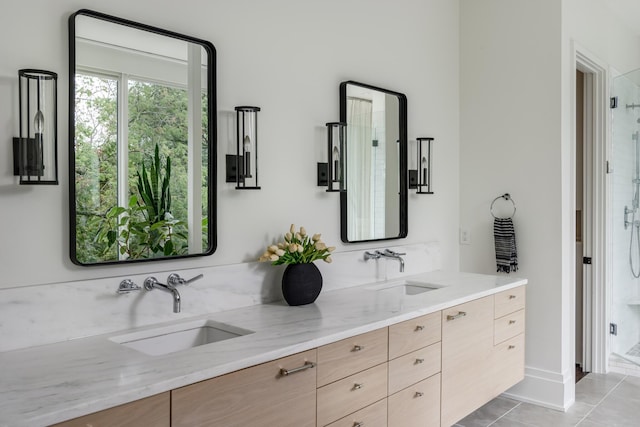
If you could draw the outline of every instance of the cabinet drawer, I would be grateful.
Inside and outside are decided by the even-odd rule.
[[[229,427],[260,426],[297,427],[304,426],[313,427],[316,413],[316,369],[310,368],[286,375],[282,375],[282,369],[292,370],[304,366],[306,362],[316,363],[316,349],[305,352],[293,355],[177,389],[172,391],[171,418],[171,426],[190,427],[222,426]]]
[[[55,427],[137,427],[142,425],[152,427],[169,427],[170,423],[170,396],[169,392],[160,394],[91,414],[51,426]]]
[[[323,346],[318,348],[318,362],[317,379],[318,387],[322,386],[377,365],[387,361],[388,336],[388,332],[387,328],[383,328]]]
[[[494,344],[496,345],[506,340],[524,332],[525,328],[525,310],[520,310],[502,317],[494,321]]]
[[[494,387],[492,395],[497,395],[503,392],[520,381],[524,378],[525,338],[525,334],[520,334],[496,346],[494,350],[494,362],[493,360],[494,373],[492,381]]]
[[[330,423],[365,407],[386,397],[387,393],[387,362],[377,366],[322,387],[317,390],[317,426],[324,426]]]
[[[499,318],[511,313],[525,308],[525,286],[521,286],[495,294],[494,318]]]
[[[440,341],[441,337],[441,318],[440,311],[396,324],[389,327],[389,359],[393,359],[400,356]]]
[[[395,393],[409,386],[427,378],[441,371],[441,345],[439,342],[429,346],[390,361],[389,364],[389,394]]]
[[[431,377],[388,397],[388,427],[440,427],[440,373]]]
[[[327,427],[387,427],[387,400],[384,399],[373,404],[326,426]]]

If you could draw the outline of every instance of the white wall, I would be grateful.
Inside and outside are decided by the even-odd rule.
[[[496,268],[490,205],[494,197],[509,192],[518,207],[514,219],[519,259],[519,271],[514,275],[528,278],[527,295],[527,338],[526,361],[528,376],[535,368],[535,374],[555,383],[562,380],[560,344],[563,338],[561,327],[561,252],[560,123],[560,83],[559,65],[561,57],[560,34],[561,30],[560,5],[556,0],[535,1],[490,0],[474,1],[461,1],[461,226],[471,230],[472,244],[461,248],[461,270],[495,274]],[[548,396],[553,399],[562,401],[559,396]]]
[[[437,240],[441,242],[444,269],[458,269],[457,227],[458,223],[458,126],[459,24],[458,1],[372,0],[299,2],[295,0],[189,1],[114,0],[109,2],[69,0],[4,1],[0,26],[0,142],[0,215],[3,230],[0,248],[1,288],[15,287],[215,266],[251,261],[259,256],[266,243],[280,237],[292,222],[305,226],[311,232],[321,232],[327,243],[338,246],[338,251],[369,248],[372,244],[342,245],[339,241],[339,198],[316,186],[316,162],[325,160],[325,122],[338,120],[338,84],[350,79],[405,93],[408,99],[409,138],[427,134],[435,137],[435,196],[409,197],[409,236],[403,243]],[[211,257],[134,265],[88,268],[75,266],[69,261],[67,129],[68,107],[67,16],[81,8],[87,8],[212,41],[217,48],[218,72],[218,159],[233,151],[233,106],[260,105],[260,191],[235,191],[233,185],[224,183],[223,166],[218,170],[218,249]],[[18,186],[11,170],[11,137],[17,134],[17,70],[26,67],[49,69],[59,73],[59,186]]]
[[[471,231],[472,244],[461,248],[460,270],[489,273],[495,272],[490,202],[498,195],[508,191],[517,204],[518,210],[514,220],[517,234],[520,269],[517,274],[528,278],[526,380],[510,392],[515,395],[555,408],[567,408],[573,401],[573,341],[574,249],[572,156],[571,77],[576,65],[571,63],[570,47],[573,40],[594,51],[610,64],[622,67],[637,61],[640,50],[637,37],[615,19],[603,0],[580,1],[576,0],[543,0],[534,2],[526,0],[462,0],[461,5],[461,190],[460,194],[461,226]]]

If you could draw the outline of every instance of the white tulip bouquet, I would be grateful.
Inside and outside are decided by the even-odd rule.
[[[301,264],[310,263],[320,259],[328,263],[332,262],[331,254],[335,249],[335,247],[328,247],[322,242],[320,234],[315,234],[310,237],[307,233],[304,227],[300,227],[299,231],[296,231],[295,225],[291,224],[290,231],[285,234],[283,241],[273,245],[270,245],[259,259],[260,262],[270,262],[274,265],[291,264]]]

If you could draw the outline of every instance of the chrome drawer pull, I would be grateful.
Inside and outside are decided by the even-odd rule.
[[[353,387],[353,390],[358,390],[362,388],[363,386],[363,384],[355,383]]]
[[[355,344],[352,350],[353,352],[357,352],[363,350],[364,348],[364,346],[356,345]]]
[[[424,361],[424,359],[418,358],[415,360],[415,364],[422,364]]]
[[[364,426],[364,422],[354,422],[353,427],[362,427]]]
[[[306,361],[304,365],[296,368],[291,369],[287,369],[281,368],[280,373],[283,376],[288,376],[288,375],[307,370],[307,369],[314,368],[315,364],[312,362]]]
[[[416,392],[414,396],[414,397],[418,398],[423,396],[425,394],[422,392]]]
[[[512,299],[516,299],[516,295],[509,295],[509,297],[510,301]]]
[[[422,325],[418,325],[415,327],[415,331],[420,331],[424,330],[424,326]]]
[[[508,350],[514,349],[517,347],[514,345],[509,345],[508,348]]]
[[[516,320],[509,320],[509,324],[515,324],[516,322]]]
[[[467,313],[465,312],[459,311],[458,314],[454,315],[447,315],[447,321],[451,321],[466,316]]]

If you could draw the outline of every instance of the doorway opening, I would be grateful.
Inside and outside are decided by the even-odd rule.
[[[575,59],[574,92],[574,107],[575,127],[573,131],[575,143],[573,147],[575,215],[571,220],[575,226],[575,249],[574,272],[575,286],[574,317],[575,332],[574,363],[581,369],[575,373],[577,380],[581,372],[605,373],[607,369],[607,292],[608,284],[607,267],[610,263],[610,255],[607,250],[609,231],[607,208],[607,174],[609,170],[608,157],[609,109],[608,66],[598,61],[578,47],[574,46]]]
[[[591,92],[593,80],[590,74],[577,69],[575,78],[576,84],[575,91],[575,153],[575,250],[576,258],[575,263],[575,359],[576,371],[575,378],[576,382],[592,370],[591,361],[589,327],[589,291],[592,287],[590,266],[593,260],[591,254],[592,226],[591,186],[592,173],[590,160],[592,156],[593,141],[591,132],[592,120]]]

